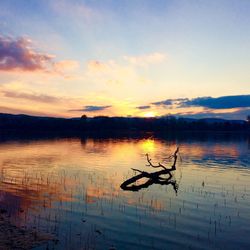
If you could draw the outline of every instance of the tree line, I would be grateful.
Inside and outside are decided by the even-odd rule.
[[[197,119],[177,118],[172,116],[153,118],[123,117],[114,117],[100,116],[89,118],[85,115],[80,118],[73,118],[69,119],[63,118],[39,117],[34,116],[22,115],[0,114],[0,129],[30,130],[51,131],[67,130],[82,131],[95,131],[120,130],[143,131],[159,131],[172,130],[176,131],[180,130],[203,131],[250,131],[250,117],[249,115],[245,121],[240,121],[216,119]]]

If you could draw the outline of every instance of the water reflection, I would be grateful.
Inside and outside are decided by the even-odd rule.
[[[141,143],[140,143],[143,150],[148,153],[153,153],[155,151],[156,147],[156,145],[154,144],[156,144],[155,140],[151,137],[150,138],[142,140]]]
[[[56,244],[52,242],[39,249],[108,249],[112,247],[119,249],[180,249],[197,248],[208,249],[224,247],[228,249],[246,248],[249,244],[250,213],[248,208],[250,204],[250,189],[249,178],[250,158],[248,140],[244,138],[234,140],[230,137],[225,139],[198,140],[193,138],[178,138],[167,139],[154,137],[148,135],[144,138],[60,138],[36,140],[7,140],[0,142],[0,208],[6,209],[12,222],[17,225],[29,227],[35,227],[40,230],[54,234],[60,241]],[[175,152],[178,143],[183,162],[177,162],[176,169],[164,176],[164,170],[149,172],[150,167],[145,165],[145,154],[149,153],[153,165],[157,165],[157,159],[163,159],[167,157],[169,152]],[[158,178],[141,179],[143,171],[154,175]],[[120,187],[123,182],[126,190],[140,190],[140,192],[124,192]],[[142,172],[136,175],[131,168],[138,169]]]

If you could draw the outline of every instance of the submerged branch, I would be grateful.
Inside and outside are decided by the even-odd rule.
[[[178,186],[178,185],[175,180],[172,180],[172,171],[176,170],[176,165],[178,156],[179,148],[178,146],[174,153],[174,154],[170,157],[174,159],[172,166],[168,169],[163,165],[160,163],[157,165],[152,164],[152,160],[150,159],[148,154],[146,154],[148,165],[154,168],[159,168],[161,166],[162,170],[151,173],[137,169],[132,168],[135,172],[139,172],[139,174],[126,180],[122,183],[120,187],[124,190],[137,191],[141,189],[142,188],[146,188],[153,184],[167,185],[171,184],[177,194]],[[148,179],[145,183],[141,184],[132,184],[143,178],[148,178]],[[168,175],[168,177],[162,177],[162,175]]]

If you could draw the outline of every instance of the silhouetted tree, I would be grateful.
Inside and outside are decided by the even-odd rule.
[[[86,120],[87,118],[87,114],[86,116],[85,114],[81,116],[82,121],[83,120]]]

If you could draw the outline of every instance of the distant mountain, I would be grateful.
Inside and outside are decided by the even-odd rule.
[[[186,122],[205,122],[210,124],[217,123],[223,123],[227,122],[237,124],[243,124],[247,122],[243,120],[231,120],[219,118],[196,118],[184,117],[178,116],[180,117],[175,118],[175,116],[165,116],[164,119],[173,118],[180,120],[182,120]]]
[[[41,120],[56,119],[65,120],[68,118],[60,118],[54,117],[38,116],[33,116],[25,114],[12,114],[4,113],[0,113],[0,120],[1,118],[5,119],[3,118],[10,119],[43,119]]]
[[[213,123],[223,123],[227,122],[235,124],[243,124],[247,121],[241,120],[230,120],[218,118],[202,118],[197,120],[201,121],[205,121],[204,122],[212,124]]]

